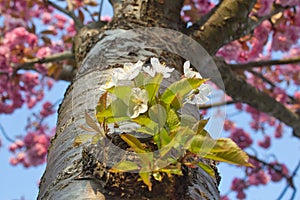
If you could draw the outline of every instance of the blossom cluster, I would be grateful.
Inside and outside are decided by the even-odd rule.
[[[9,150],[15,155],[9,159],[10,164],[14,165],[21,164],[25,167],[36,166],[43,164],[46,160],[47,151],[50,144],[50,138],[53,134],[53,131],[50,130],[48,126],[42,123],[43,120],[54,113],[53,105],[49,102],[45,102],[42,109],[39,114],[35,114],[36,120],[29,123],[27,127],[27,133],[25,137],[18,139],[13,143],[9,146]]]
[[[37,33],[33,30],[28,28],[29,19],[30,20],[37,18],[45,19],[43,16],[47,14],[52,15],[53,9],[44,7],[40,4],[36,4],[34,7],[29,5],[28,1],[23,1],[14,1],[14,6],[8,3],[0,2],[0,8],[4,22],[3,27],[0,27],[5,33],[2,38],[0,38],[0,107],[0,113],[12,113],[15,109],[20,108],[23,104],[27,104],[28,108],[32,108],[37,102],[43,100],[45,85],[50,89],[52,85],[52,80],[43,76],[48,75],[47,69],[45,64],[36,64],[35,70],[38,72],[28,71],[24,72],[22,69],[22,64],[34,57],[40,58],[41,59],[51,54],[64,51],[71,48],[71,42],[63,44],[63,40],[57,42],[46,39],[48,34],[53,32],[45,31],[41,31],[41,33]],[[59,15],[55,15],[54,20],[51,16],[51,21],[43,21],[45,25],[51,23],[56,26],[52,29],[57,29],[59,25],[63,23],[60,28],[66,29],[68,25],[65,16]],[[75,28],[69,30],[70,37],[75,34]],[[39,75],[37,72],[41,73],[43,75]],[[20,12],[16,11],[21,8]]]
[[[234,178],[231,185],[231,190],[235,191],[236,193],[236,198],[239,199],[245,199],[246,195],[245,190],[251,186],[254,186],[265,185],[271,181],[273,182],[277,182],[281,181],[284,177],[288,177],[289,173],[287,167],[283,164],[278,163],[277,161],[273,162],[270,163],[264,166],[261,162],[257,161],[258,160],[251,159],[250,162],[256,167],[254,168],[246,168],[246,172],[247,176],[245,179],[238,178]],[[224,200],[227,197],[223,197]]]
[[[125,63],[123,68],[117,68],[113,69],[111,79],[99,88],[103,92],[104,92],[113,87],[118,85],[120,81],[134,81],[137,76],[142,74],[147,76],[154,77],[158,74],[162,75],[163,78],[169,78],[174,70],[174,68],[170,68],[161,63],[158,58],[152,58],[150,60],[151,65],[143,66],[144,64],[141,60],[134,64],[132,63]],[[129,114],[131,118],[136,118],[139,114],[144,113],[148,110],[148,94],[145,89],[142,89],[138,87],[133,87],[130,95],[129,106],[132,105],[131,109],[129,110]],[[194,104],[198,105],[203,104],[209,101],[208,97],[211,93],[211,87],[207,84],[201,84],[199,88],[190,91],[185,98],[184,103]],[[190,66],[190,62],[186,61],[183,66],[184,70],[184,78],[197,78],[202,79],[202,77],[199,73],[192,70]]]

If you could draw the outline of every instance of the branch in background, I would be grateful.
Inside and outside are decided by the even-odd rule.
[[[265,82],[269,84],[272,88],[272,89],[276,88],[276,85],[271,81],[265,77],[261,74],[257,72],[252,70],[248,70],[249,72],[261,79]],[[287,95],[291,101],[290,103],[299,103],[293,96]]]
[[[104,0],[101,0],[100,3],[98,15],[98,21],[101,21],[101,17],[103,6]]]
[[[241,69],[245,70],[253,68],[260,68],[275,65],[280,65],[293,64],[300,63],[300,57],[293,57],[295,58],[291,58],[276,60],[265,60],[254,62],[250,62],[243,64],[229,64],[230,68],[234,70],[238,70]]]
[[[246,30],[249,23],[249,14],[257,0],[234,0],[236,1],[228,0],[223,0],[220,4],[216,10],[202,26],[198,27],[191,27],[188,31],[188,35],[192,36],[195,40],[202,44],[205,49],[211,54],[215,54],[219,48],[228,43],[249,33],[248,30]],[[241,26],[242,23],[245,26]]]
[[[31,59],[24,63],[19,66],[18,65],[18,69],[30,70],[34,70],[34,64],[40,64],[53,62],[57,61],[61,61],[65,60],[70,59],[74,60],[74,56],[72,52],[68,51],[65,51],[65,52],[53,54],[40,59],[38,58]]]
[[[0,123],[0,128],[2,135],[3,133],[4,138],[10,142],[14,143],[15,141],[15,140],[9,137],[4,128]]]
[[[40,59],[38,58],[31,59],[26,62],[22,64],[17,67],[17,70],[23,69],[24,70],[36,70],[34,66],[35,64],[39,64],[55,62],[66,60],[75,60],[74,55],[72,52],[68,51],[60,53],[50,55]],[[60,73],[59,77],[56,77],[60,80],[70,81],[72,80],[74,68],[72,66],[66,65],[67,66],[63,66],[62,72]]]
[[[300,117],[295,113],[290,110],[282,104],[271,97],[267,94],[257,89],[249,84],[243,79],[239,77],[233,72],[228,64],[221,58],[215,57],[214,60],[222,77],[226,89],[225,92],[235,100],[239,101],[243,103],[246,103],[260,111],[268,114],[274,117],[283,122],[287,125],[293,128],[294,132],[293,131],[294,136],[300,138]]]
[[[291,177],[295,177],[293,176],[297,175],[297,173],[300,167],[300,159],[299,161],[291,176]],[[277,199],[277,200],[281,200],[286,192],[289,186],[288,184],[281,193]],[[293,200],[295,198],[296,192],[296,190],[297,192],[296,187],[292,187],[293,189],[294,190],[290,199]]]
[[[255,156],[251,155],[248,154],[250,158],[251,158],[259,162],[265,166],[271,167],[270,168],[278,173],[284,177],[288,183],[291,188],[295,188],[295,185],[293,179],[294,175],[295,176],[294,172],[293,174],[289,176],[282,173],[283,172],[275,167],[275,166],[268,163],[260,159]]]
[[[270,18],[274,15],[283,11],[289,8],[274,4],[270,13],[271,14],[261,17],[257,17],[255,16],[249,17],[249,13],[251,12],[256,0],[224,0],[208,15],[204,16],[204,19],[208,18],[205,23],[202,18],[187,30],[187,34],[193,37],[197,41],[211,54],[215,54],[219,48],[220,48],[224,45],[249,34],[259,25],[265,20]]]
[[[206,109],[218,107],[226,105],[230,105],[239,102],[237,101],[229,101],[225,102],[222,102],[216,103],[205,105],[199,106],[199,109]]]
[[[47,0],[45,0],[47,4],[51,5],[51,6],[65,14],[72,18],[74,21],[76,30],[78,31],[79,29],[83,27],[83,22],[81,22],[81,20],[77,17],[73,11],[73,10],[70,11],[63,8],[56,4],[51,1]]]

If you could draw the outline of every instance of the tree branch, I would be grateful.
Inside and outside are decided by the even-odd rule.
[[[56,62],[65,60],[70,59],[75,60],[74,55],[73,53],[69,51],[65,51],[65,52],[53,54],[40,59],[38,58],[31,59],[29,60],[17,67],[17,69],[31,70],[35,70],[34,65],[36,64],[40,64],[53,62],[57,61]]]
[[[244,36],[250,33],[260,24],[266,19],[270,19],[273,15],[283,11],[290,7],[283,7],[279,5],[274,4],[271,11],[269,15],[264,16],[260,17],[254,16],[249,17],[249,13],[251,12],[256,0],[223,0],[208,16],[204,16],[205,18],[209,17],[205,23],[203,19],[201,19],[188,29],[187,34],[191,36],[201,44],[202,44],[207,51],[211,54],[215,54],[219,48],[226,44],[231,42]]]
[[[50,55],[46,57],[39,59],[37,58],[31,59],[26,62],[22,64],[17,67],[17,70],[23,69],[24,70],[36,70],[34,66],[36,64],[41,64],[45,63],[56,62],[66,60],[75,60],[74,55],[72,52],[68,51],[60,53]],[[60,80],[71,81],[73,77],[73,73],[74,69],[72,66],[66,65],[64,65],[62,70],[59,76],[60,77],[55,77]]]
[[[239,77],[231,70],[229,65],[223,60],[225,59],[215,57],[214,61],[218,67],[220,73],[224,82],[225,88],[226,88],[225,92],[235,100],[243,102],[248,104],[253,107],[274,117],[283,122],[287,125],[293,128],[294,132],[293,131],[294,136],[300,138],[300,117],[295,113],[290,110],[282,104],[271,97],[267,94],[263,92],[258,90],[254,87],[249,84],[243,79]]]
[[[1,132],[3,135],[5,139],[12,143],[16,142],[15,141],[15,140],[9,137],[4,128],[0,123],[0,128]]]
[[[205,105],[199,106],[199,109],[207,109],[211,108],[218,107],[226,105],[230,105],[239,102],[237,101],[224,101],[226,102],[221,102]]]
[[[81,28],[83,27],[83,22],[81,22],[81,20],[77,17],[73,11],[74,10],[70,10],[70,11],[65,9],[60,6],[49,0],[46,0],[46,3],[50,5],[56,9],[67,15],[73,19],[75,24],[75,27],[77,31]]]
[[[247,27],[249,23],[249,18],[248,16],[252,9],[256,1],[257,0],[234,0],[236,1],[228,0],[223,0],[217,9],[203,25],[199,27],[191,27],[188,31],[188,35],[192,36],[196,40],[202,44],[207,51],[211,54],[215,54],[218,49],[229,42],[248,34]]]
[[[280,65],[293,64],[300,63],[300,56],[298,57],[290,58],[275,60],[263,60],[255,62],[250,62],[243,64],[229,64],[230,68],[234,70],[238,70],[241,69],[245,70],[253,68],[260,68],[275,65]]]

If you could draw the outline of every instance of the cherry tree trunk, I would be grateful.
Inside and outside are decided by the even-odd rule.
[[[41,181],[38,199],[46,200],[69,199],[152,199],[219,199],[218,181],[199,168],[185,168],[182,176],[175,176],[171,178],[165,178],[161,182],[153,181],[153,187],[151,191],[138,179],[138,174],[121,173],[117,174],[109,173],[107,166],[111,165],[121,156],[126,156],[126,153],[121,154],[116,145],[101,146],[101,142],[93,145],[88,142],[78,146],[73,145],[76,136],[88,132],[80,127],[86,125],[85,112],[94,117],[95,109],[100,96],[99,87],[109,79],[112,68],[119,67],[128,62],[134,63],[140,60],[146,62],[152,57],[160,58],[168,65],[177,69],[168,81],[172,82],[181,76],[182,59],[175,53],[171,53],[166,50],[177,49],[176,42],[180,42],[180,37],[173,36],[179,41],[160,41],[161,36],[157,29],[145,29],[145,27],[157,27],[166,28],[178,31],[184,26],[180,20],[180,10],[183,2],[170,0],[160,1],[148,1],[144,0],[126,1],[111,0],[114,10],[114,17],[111,23],[105,26],[87,27],[79,33],[74,43],[76,60],[79,66],[77,73],[65,94],[63,102],[60,106],[58,113],[57,131],[51,142],[51,146],[48,153],[47,166]],[[151,44],[161,43],[162,48],[150,48]],[[168,43],[174,43],[169,47]]]

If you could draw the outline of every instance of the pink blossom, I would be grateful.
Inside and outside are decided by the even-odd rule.
[[[280,122],[276,127],[274,136],[276,137],[274,138],[281,138],[282,137],[283,129],[282,125]]]
[[[258,172],[253,173],[249,175],[248,179],[248,183],[251,185],[257,185],[255,186],[262,184],[262,185],[266,185],[268,183],[270,179],[267,174],[263,170],[259,170]]]
[[[39,48],[39,49],[36,54],[36,57],[39,58],[43,58],[49,55],[51,55],[51,49],[48,47],[43,47]]]
[[[253,142],[248,132],[247,134],[243,129],[239,128],[234,128],[236,129],[233,129],[230,135],[230,137],[233,141],[237,143],[239,147],[243,149],[249,147]]]
[[[271,137],[267,135],[265,135],[264,138],[264,140],[260,141],[258,141],[258,145],[261,147],[266,149],[270,147],[271,143]]]
[[[105,16],[101,16],[101,21],[108,22],[110,22],[112,19],[112,17],[107,15],[103,15]]]
[[[52,18],[52,15],[48,12],[46,12],[42,14],[42,20],[44,24],[49,24]]]
[[[283,6],[293,6],[300,5],[300,4],[299,0],[276,0],[276,3],[281,4]]]
[[[227,131],[228,131],[235,128],[235,125],[233,121],[229,120],[225,120],[224,123],[224,130]]]
[[[289,173],[287,168],[286,165],[278,163],[279,162],[273,162],[269,164],[273,167],[268,167],[268,172],[271,177],[271,180],[274,182],[278,182],[284,177],[282,176],[287,176],[288,174]],[[274,170],[273,168],[277,169],[279,171]]]
[[[222,56],[226,61],[237,60],[239,56],[239,52],[243,52],[241,44],[237,41],[234,41],[222,47],[217,53],[218,56]]]
[[[257,2],[259,5],[258,14],[257,12],[258,16],[263,16],[269,14],[272,8],[273,1],[267,0],[258,0]]]
[[[25,72],[25,73],[21,75],[20,80],[20,81],[24,83],[24,87],[25,89],[30,91],[31,90],[40,83],[39,78],[37,73],[27,72]]]

